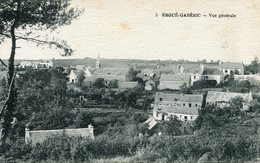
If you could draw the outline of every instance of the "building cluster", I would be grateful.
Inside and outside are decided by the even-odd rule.
[[[156,93],[155,100],[153,104],[152,103],[153,109],[153,116],[155,120],[169,120],[169,117],[176,117],[182,121],[194,121],[199,115],[199,110],[206,105],[212,105],[221,108],[229,107],[232,103],[232,99],[234,99],[238,97],[242,99],[242,105],[241,110],[247,111],[251,109],[250,103],[253,99],[253,96],[251,92],[247,93],[222,92],[214,91],[208,91],[207,95],[203,96],[202,94],[178,94],[159,92]]]
[[[41,60],[39,61],[21,61],[18,67],[18,68],[23,69],[29,68],[36,69],[48,69],[52,67],[53,67],[53,60]]]

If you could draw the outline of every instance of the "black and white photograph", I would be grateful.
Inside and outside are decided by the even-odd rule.
[[[143,0],[0,0],[0,163],[202,163],[260,163],[260,55],[260,0],[254,0]]]

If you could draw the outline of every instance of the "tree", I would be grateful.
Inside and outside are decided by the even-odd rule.
[[[14,67],[14,63],[16,52],[16,40],[24,40],[33,42],[39,45],[44,45],[46,44],[52,47],[63,50],[62,56],[71,55],[73,51],[67,43],[63,40],[59,40],[54,38],[50,40],[47,38],[41,38],[38,32],[40,30],[49,31],[53,31],[60,27],[65,25],[69,25],[73,19],[77,18],[82,12],[81,10],[70,8],[70,0],[66,0],[62,1],[58,0],[36,0],[10,0],[8,1],[4,0],[0,0],[0,44],[6,39],[11,39],[11,53],[8,61],[8,65],[6,65],[8,70],[7,75],[7,80],[8,96],[2,109],[0,113],[0,118],[3,118],[1,143],[5,142],[11,127],[11,122],[13,118],[13,113],[15,109],[15,99],[16,91],[14,83],[14,79],[16,75]]]
[[[181,93],[188,94],[192,94],[191,88],[189,87],[188,87],[187,83],[183,83],[180,87],[180,89]]]
[[[136,70],[132,67],[131,67],[128,72],[127,77],[129,81],[137,81],[138,79],[137,74],[141,72],[140,70]]]
[[[77,77],[78,78],[78,82],[77,82],[79,86],[82,86],[83,83],[86,77],[85,78],[84,71],[80,71]]]
[[[174,136],[181,135],[181,128],[182,122],[179,120],[178,120],[176,116],[172,117],[172,115],[169,120],[170,121],[165,121],[161,124],[160,129],[164,134]]]
[[[246,66],[245,67],[245,73],[248,74],[250,73],[255,74],[260,72],[260,67],[259,58],[257,57],[256,56],[252,62],[251,60],[251,64]]]
[[[108,85],[108,88],[118,88],[118,80],[112,80],[108,83],[107,87]]]
[[[98,78],[94,80],[96,81],[93,82],[93,86],[99,89],[102,88],[106,87],[105,86],[105,80],[102,78]]]

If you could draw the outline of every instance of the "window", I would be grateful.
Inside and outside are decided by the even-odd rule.
[[[195,104],[196,108],[198,105],[199,104]]]
[[[187,116],[184,116],[184,120],[187,121]]]
[[[183,106],[185,106],[185,103],[183,103]]]
[[[193,106],[191,105],[193,104],[189,103],[189,107]]]
[[[190,118],[191,119],[193,119],[192,115]]]
[[[225,70],[225,73],[229,72],[227,71],[229,70]]]
[[[194,79],[196,79],[196,76],[194,76]]]

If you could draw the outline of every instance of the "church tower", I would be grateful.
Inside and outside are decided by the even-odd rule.
[[[99,69],[101,66],[100,61],[100,57],[98,53],[98,57],[96,61],[96,69]]]

